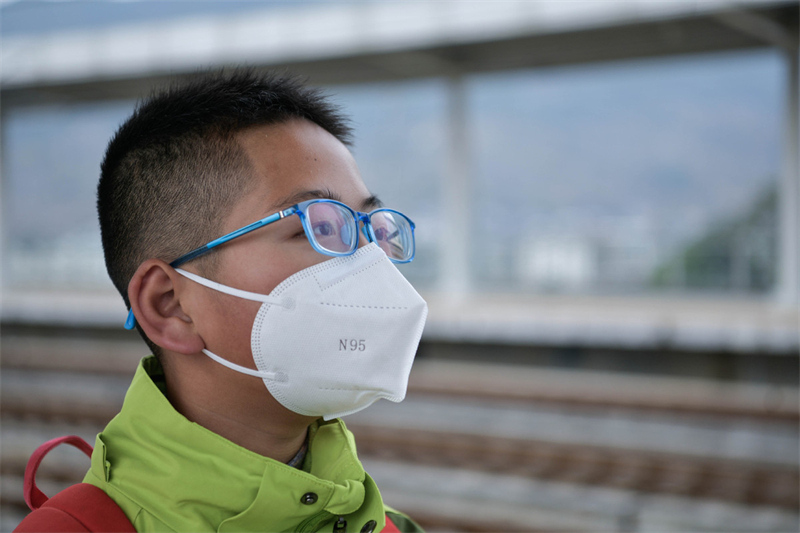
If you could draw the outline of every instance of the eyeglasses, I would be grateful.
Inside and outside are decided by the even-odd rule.
[[[174,268],[210,252],[220,245],[272,223],[295,214],[299,216],[306,236],[313,249],[322,254],[332,256],[347,256],[352,254],[358,249],[359,233],[359,222],[366,238],[380,246],[392,263],[408,263],[414,259],[415,252],[414,223],[405,215],[393,209],[380,208],[367,213],[354,211],[348,206],[338,201],[327,199],[315,199],[302,202],[233,231],[179,257],[169,264]],[[126,329],[132,329],[135,325],[135,318],[131,309],[125,324]]]
[[[406,263],[413,260],[415,251],[414,224],[407,216],[395,210],[384,208],[380,208],[368,213],[357,212],[341,202],[328,199],[313,199],[295,205],[285,210],[275,213],[214,240],[182,256],[170,263],[171,267],[177,267],[209,252],[218,246],[276,221],[297,214],[300,218],[305,234],[310,244],[317,252],[331,256],[345,256],[353,254],[358,247],[359,221],[362,225],[365,237],[379,245],[393,263]]]

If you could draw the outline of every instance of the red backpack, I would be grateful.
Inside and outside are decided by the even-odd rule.
[[[15,529],[14,533],[74,533],[97,532],[136,533],[134,527],[119,507],[104,491],[93,485],[85,483],[74,484],[49,499],[35,484],[35,474],[47,453],[62,443],[73,445],[91,457],[93,449],[86,441],[77,436],[65,436],[48,441],[37,448],[27,463],[24,479],[24,495],[26,503],[32,511]]]

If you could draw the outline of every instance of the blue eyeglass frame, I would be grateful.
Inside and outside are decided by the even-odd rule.
[[[354,240],[353,248],[346,252],[336,252],[321,248],[317,243],[307,215],[308,206],[318,203],[332,203],[345,209],[351,213],[357,225],[361,221],[365,235],[370,242],[376,242],[377,238],[371,223],[371,217],[377,212],[388,212],[398,215],[407,221],[410,227],[412,251],[411,256],[405,260],[397,260],[387,256],[391,262],[401,264],[413,261],[416,249],[414,232],[415,228],[414,222],[404,214],[396,210],[387,208],[379,208],[367,213],[355,211],[344,203],[331,199],[317,198],[298,203],[284,210],[279,211],[218,238],[179,257],[171,262],[170,266],[175,268],[210,252],[215,248],[236,238],[277,221],[295,214],[299,215],[307,240],[315,251],[324,255],[333,256],[350,256],[358,249],[358,239]],[[125,323],[125,328],[130,330],[135,327],[135,317],[131,308]]]

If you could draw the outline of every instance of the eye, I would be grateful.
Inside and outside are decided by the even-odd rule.
[[[326,237],[334,235],[336,233],[334,225],[328,222],[322,222],[314,225],[314,235],[321,237]]]

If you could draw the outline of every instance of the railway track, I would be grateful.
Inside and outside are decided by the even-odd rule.
[[[421,361],[412,377],[407,403],[372,407],[376,414],[347,418],[369,471],[386,472],[386,481],[376,478],[393,503],[417,517],[427,528],[463,531],[581,530],[636,529],[640,514],[630,512],[631,502],[658,500],[662,506],[677,500],[727,507],[748,517],[770,512],[772,521],[744,522],[750,530],[781,531],[797,522],[800,494],[797,453],[798,413],[797,389],[723,384],[688,380],[620,377],[612,374],[566,372]],[[40,442],[63,433],[79,433],[89,440],[118,411],[141,348],[111,343],[4,338],[0,413],[4,432],[1,459],[4,525],[23,515],[22,475],[29,452]],[[420,479],[435,471],[459,480],[436,493],[454,509],[482,509],[481,513],[448,512],[433,505],[414,488],[396,484],[397,473],[413,470]],[[53,455],[42,465],[40,485],[52,491],[79,480],[88,465],[75,455]],[[528,500],[506,510],[507,502],[490,500],[507,487],[529,483]],[[619,494],[621,504],[612,512],[597,515],[572,509]],[[574,497],[561,507],[535,501],[548,491],[563,491],[565,487],[591,496]],[[462,496],[464,475],[481,479],[481,487],[497,483],[497,490],[477,498],[478,489]],[[728,449],[714,447],[727,438],[741,444]],[[628,432],[625,440],[615,439],[615,431]],[[104,355],[113,350],[119,357],[112,360]],[[504,509],[495,520],[485,517]]]
[[[377,459],[475,470],[500,474],[509,474],[536,479],[649,493],[671,494],[693,498],[711,499],[758,506],[773,506],[794,511],[798,509],[800,480],[797,469],[755,462],[703,459],[681,455],[613,449],[578,444],[566,445],[547,442],[432,431],[406,430],[399,433],[383,428],[352,426],[361,455]]]

